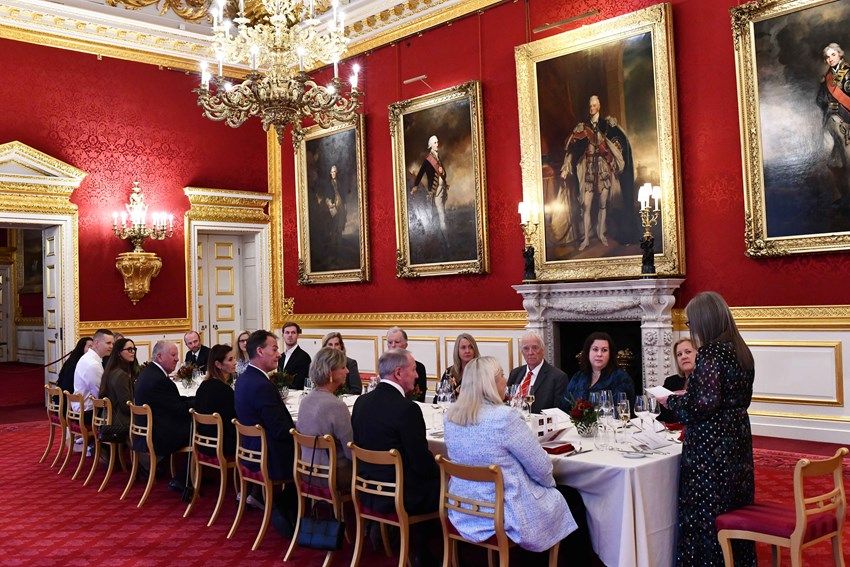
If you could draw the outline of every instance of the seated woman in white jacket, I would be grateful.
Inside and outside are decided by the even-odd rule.
[[[492,357],[482,357],[471,361],[466,366],[458,400],[447,411],[445,427],[445,439],[449,458],[457,463],[476,466],[500,465],[505,487],[505,528],[509,538],[526,550],[538,552],[547,550],[578,528],[565,498],[556,487],[551,460],[517,410],[504,405],[506,378],[497,360]],[[449,520],[464,537],[473,541],[483,541],[494,535],[493,520],[450,511]],[[449,487],[453,493],[476,499],[493,500],[495,496],[493,484],[472,482],[451,478]]]

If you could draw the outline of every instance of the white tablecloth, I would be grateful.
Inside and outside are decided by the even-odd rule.
[[[622,453],[595,449],[591,440],[581,438],[573,427],[558,438],[593,451],[567,457],[552,456],[555,480],[561,485],[568,485],[580,491],[587,511],[590,534],[594,549],[607,567],[667,567],[673,565],[675,548],[678,468],[682,445],[676,444],[662,448],[666,455],[651,455],[637,459],[625,458]],[[429,433],[429,443],[434,453],[446,453],[444,439],[430,435],[438,429],[439,417],[430,405],[420,403]]]

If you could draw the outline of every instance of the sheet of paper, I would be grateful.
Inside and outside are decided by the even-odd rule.
[[[568,414],[558,408],[549,408],[541,410],[541,414],[542,413],[553,418],[553,424],[559,425],[562,424],[567,425],[571,423],[571,421]]]
[[[654,387],[646,388],[646,392],[655,397],[661,397],[668,396],[673,394],[673,392],[662,386],[656,386]]]
[[[670,441],[663,435],[647,431],[639,432],[632,435],[633,439],[638,442],[646,445],[653,450],[672,445],[672,442]]]

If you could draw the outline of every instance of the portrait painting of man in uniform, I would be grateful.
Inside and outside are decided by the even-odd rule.
[[[485,217],[485,198],[486,190],[480,105],[480,85],[475,81],[390,105],[390,118],[393,135],[393,146],[397,236],[398,247],[397,274],[401,277],[458,273],[484,273],[487,269],[487,251]]]
[[[677,154],[672,59],[664,60],[666,47],[671,44],[667,5],[660,5],[520,46],[516,49],[523,163],[524,201],[536,203],[541,213],[537,265],[543,279],[579,279],[601,277],[622,277],[638,273],[643,231],[639,215],[638,188],[646,183],[663,188],[658,223],[652,229],[655,242],[654,252],[666,273],[682,272]]]
[[[807,3],[782,1],[766,5],[746,4],[733,10],[738,59],[739,95],[743,121],[751,127],[742,128],[746,166],[745,190],[747,211],[746,244],[750,256],[765,256],[850,248],[850,66],[844,49],[850,49],[850,32],[846,24],[850,15],[850,3],[813,1]]]
[[[356,281],[367,281],[369,274],[366,217],[365,173],[363,162],[362,115],[356,124],[339,126],[329,129],[310,129],[296,147],[296,171],[298,210],[299,258],[299,283],[304,284]]]

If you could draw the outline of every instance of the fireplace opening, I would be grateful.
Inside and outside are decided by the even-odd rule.
[[[619,322],[605,321],[596,322],[582,321],[564,321],[553,324],[553,339],[554,357],[559,367],[571,378],[579,369],[579,357],[585,340],[592,332],[605,332],[611,336],[617,356],[617,366],[627,372],[632,379],[636,395],[643,393],[641,323],[637,321],[623,321]]]

